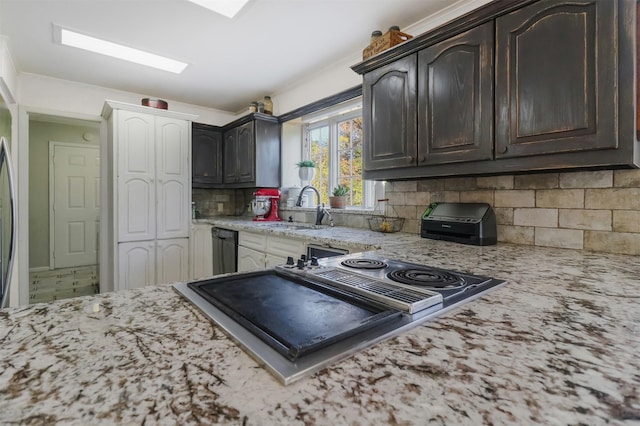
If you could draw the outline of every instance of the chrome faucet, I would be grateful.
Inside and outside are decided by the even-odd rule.
[[[311,185],[306,185],[308,186],[303,187],[299,194],[296,204],[298,207],[302,206],[302,199],[304,192],[308,189],[312,189],[316,194],[317,200],[317,204],[316,221],[315,225],[321,225],[322,219],[324,218],[325,214],[329,216],[330,224],[333,227],[333,221],[329,212],[325,209],[324,204],[321,204],[321,196],[319,192],[316,188]]]
[[[325,207],[323,203],[322,206],[321,212],[323,216],[326,215],[328,216],[329,220],[329,224],[332,228],[334,226],[334,222],[331,215],[327,209]],[[320,218],[320,223],[322,219],[323,218]]]

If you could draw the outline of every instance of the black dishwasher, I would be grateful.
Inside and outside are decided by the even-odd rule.
[[[212,232],[213,258],[213,275],[216,275],[226,273],[237,272],[237,256],[238,232],[236,231],[213,227]]]

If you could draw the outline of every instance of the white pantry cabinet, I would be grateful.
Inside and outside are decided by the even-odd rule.
[[[185,280],[189,279],[189,233],[191,221],[191,162],[190,158],[191,142],[191,122],[196,116],[106,100],[102,114],[107,121],[108,139],[103,155],[105,159],[102,164],[106,178],[103,184],[103,216],[107,225],[101,230],[105,240],[101,246],[101,265],[112,265],[103,277],[113,283],[113,289],[118,290]]]
[[[125,111],[117,111],[117,188],[118,196],[118,241],[137,241],[158,238],[173,238],[188,237],[190,220],[190,201],[189,154],[190,126],[188,121]]]

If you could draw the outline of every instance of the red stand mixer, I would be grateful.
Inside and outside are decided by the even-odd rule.
[[[282,221],[278,214],[278,206],[281,196],[280,190],[276,189],[265,188],[257,190],[254,194],[255,198],[252,200],[251,205],[253,212],[256,216],[253,220],[256,221]]]

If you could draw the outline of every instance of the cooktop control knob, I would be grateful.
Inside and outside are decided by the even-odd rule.
[[[293,257],[289,256],[290,257],[287,257],[286,265],[294,265],[294,261]]]
[[[318,258],[314,256],[312,257],[311,258],[311,266],[319,266],[318,259]]]
[[[305,261],[303,259],[299,259],[297,262],[297,268],[302,270],[303,269],[305,268]]]
[[[307,260],[307,256],[304,254],[303,253],[300,257],[300,259],[304,261],[305,263]]]

